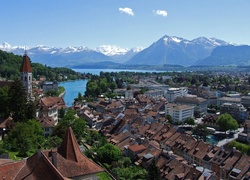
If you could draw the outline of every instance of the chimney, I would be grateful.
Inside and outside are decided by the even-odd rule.
[[[196,178],[196,173],[193,173],[193,178],[191,179],[195,180]]]
[[[236,147],[233,147],[233,151],[232,149],[233,155],[236,151]]]
[[[51,149],[52,163],[57,169],[57,152],[56,151],[52,151]]]
[[[37,152],[38,161],[41,157],[41,146],[39,144]]]

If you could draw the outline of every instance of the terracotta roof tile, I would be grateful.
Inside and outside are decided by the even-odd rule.
[[[57,170],[45,155],[43,152],[39,152],[42,154],[37,153],[27,159],[25,164],[21,170],[15,178],[15,179],[20,180],[18,179],[33,180],[42,179],[51,180],[58,179],[56,180],[61,180],[65,179],[61,173]]]
[[[25,163],[25,161],[24,160],[20,161],[13,162],[13,161],[8,160],[4,162],[2,161],[4,160],[1,160],[2,162],[0,166],[0,179],[11,180],[15,178],[15,177],[18,173]]]
[[[132,151],[136,153],[136,152],[140,152],[146,149],[147,148],[143,145],[136,145],[138,144],[127,147]]]

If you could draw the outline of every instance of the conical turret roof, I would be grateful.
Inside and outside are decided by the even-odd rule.
[[[27,54],[27,53],[26,51],[23,57],[22,66],[21,64],[20,72],[32,72],[32,69],[30,64],[30,60]]]

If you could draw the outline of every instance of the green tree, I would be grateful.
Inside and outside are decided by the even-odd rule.
[[[148,179],[151,180],[160,180],[160,171],[158,167],[157,168],[155,159],[153,159],[151,164],[150,165],[148,172]]]
[[[173,123],[173,119],[171,115],[167,114],[166,117],[167,118],[169,123],[172,124]]]
[[[54,128],[53,135],[58,137],[63,138],[67,129],[68,126],[71,126],[72,129],[78,142],[80,142],[86,134],[87,132],[88,134],[88,127],[85,120],[76,116],[75,117],[76,113],[74,110],[70,109],[69,109],[62,119],[59,121],[58,125]]]
[[[4,140],[4,147],[7,147],[8,150],[18,151],[20,156],[24,157],[30,154],[35,152],[37,147],[43,143],[44,139],[43,135],[43,131],[40,125],[40,123],[35,120],[29,120],[26,122],[17,122],[14,127],[8,134],[6,138]]]
[[[62,109],[59,109],[59,113],[58,116],[59,118],[63,118],[66,112],[64,108],[60,108]]]
[[[0,88],[0,117],[7,118],[9,115],[10,117],[8,102],[9,104],[9,97],[8,95],[9,87],[7,86]]]
[[[185,120],[184,123],[191,125],[195,125],[195,122],[193,118],[189,118]]]
[[[220,115],[217,120],[216,123],[219,126],[220,130],[226,132],[228,130],[234,130],[238,129],[238,124],[237,122],[230,114],[226,113],[221,115]]]
[[[147,179],[147,171],[144,169],[140,167],[136,166],[132,166],[124,168],[117,167],[113,169],[112,168],[112,172],[115,176],[117,180],[133,180],[137,179],[140,180]]]
[[[87,144],[92,146],[98,148],[105,145],[107,142],[107,141],[106,137],[102,136],[98,131],[93,130],[85,136],[85,141]]]
[[[111,82],[109,85],[109,86],[112,91],[116,89],[117,88],[117,84],[115,82]]]
[[[43,148],[46,149],[53,149],[51,148],[59,147],[61,145],[62,141],[63,140],[59,137],[57,136],[50,136],[46,138],[43,144]]]
[[[14,122],[23,122],[27,121],[26,113],[27,111],[26,107],[27,103],[27,96],[22,84],[21,80],[17,79],[16,79],[11,86],[8,94],[10,99],[8,106],[9,104],[10,111],[12,114],[12,115]]]
[[[110,165],[112,164],[112,162],[118,161],[121,157],[122,155],[120,149],[116,146],[112,144],[108,143],[98,149],[97,151],[97,155],[99,159],[102,163],[106,163]]]
[[[32,101],[28,101],[26,104],[26,106],[25,111],[26,109],[25,114],[27,119],[35,119],[36,117],[36,107],[34,102]]]
[[[209,131],[206,126],[202,124],[198,124],[192,131],[194,135],[198,135],[196,136],[201,137],[205,142],[206,140],[206,135],[207,137],[209,135]]]
[[[81,92],[78,92],[78,96],[77,101],[81,102],[82,100],[82,96]]]

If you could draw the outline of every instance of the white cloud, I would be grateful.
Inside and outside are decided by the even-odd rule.
[[[119,11],[122,13],[128,14],[129,15],[134,16],[134,13],[132,9],[127,7],[123,8],[119,8]]]
[[[167,11],[163,10],[155,10],[157,11],[153,10],[153,13],[156,15],[158,15],[166,17],[168,15]]]

